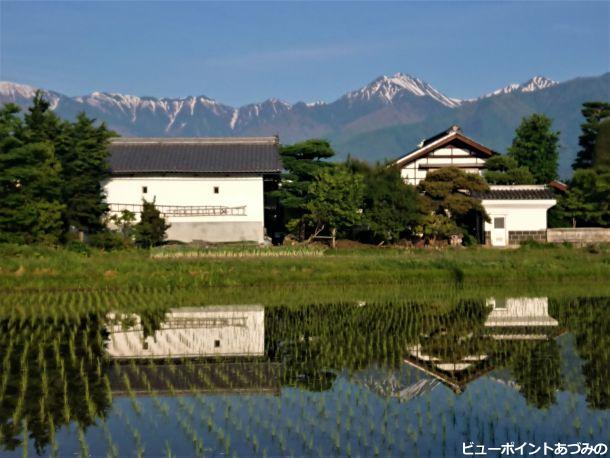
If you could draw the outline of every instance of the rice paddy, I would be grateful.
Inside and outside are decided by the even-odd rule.
[[[426,294],[387,285],[285,290],[200,289],[181,292],[176,288],[76,288],[70,291],[13,290],[0,297],[0,456],[461,456],[464,442],[499,448],[502,443],[610,443],[610,298],[603,285],[565,288],[558,285],[544,294],[540,285],[526,285],[516,295],[499,286],[469,290],[453,280],[444,291]]]

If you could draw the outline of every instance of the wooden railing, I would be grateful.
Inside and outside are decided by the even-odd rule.
[[[229,207],[225,206],[189,206],[167,205],[156,205],[156,207],[163,216],[168,217],[212,216],[246,216],[246,206]],[[119,213],[125,210],[138,214],[142,212],[143,204],[131,204],[109,203],[110,212]]]

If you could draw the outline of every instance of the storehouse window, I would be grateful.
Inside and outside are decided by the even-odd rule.
[[[504,229],[505,227],[505,218],[503,217],[496,217],[498,218],[494,218],[494,229]]]
[[[142,192],[143,194],[147,194],[148,190],[147,186],[142,186]]]
[[[213,189],[215,194],[218,194],[219,192],[219,188],[218,186],[214,186],[214,188]]]

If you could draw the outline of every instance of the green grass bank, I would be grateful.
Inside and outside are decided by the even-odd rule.
[[[0,293],[29,291],[50,292],[96,290],[146,290],[181,291],[186,289],[235,288],[292,289],[305,288],[314,293],[315,289],[332,286],[374,288],[384,285],[398,285],[402,288],[410,287],[412,291],[445,288],[471,289],[512,285],[519,288],[549,285],[577,287],[584,284],[602,288],[610,282],[610,248],[604,247],[575,248],[564,246],[534,246],[511,250],[495,250],[482,248],[438,249],[371,248],[326,250],[300,248],[292,254],[286,247],[259,249],[234,247],[203,250],[180,250],[183,254],[176,257],[164,250],[129,250],[108,252],[93,250],[78,252],[57,248],[0,245]]]

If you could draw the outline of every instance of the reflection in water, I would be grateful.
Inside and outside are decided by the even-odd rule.
[[[145,328],[139,315],[126,316],[115,313],[108,315],[109,324],[108,329],[110,336],[108,346],[108,354],[113,358],[173,358],[213,356],[262,356],[264,352],[264,307],[257,305],[252,306],[222,306],[174,309],[165,314],[157,329],[151,329],[149,335],[145,335]]]
[[[117,362],[121,360],[131,360],[131,364],[112,364],[108,370],[108,375],[113,395],[117,396],[149,394],[178,394],[194,392],[221,393],[279,393],[280,383],[280,364],[256,358],[264,355],[265,332],[264,327],[264,307],[258,305],[216,306],[193,308],[170,309],[153,325],[147,325],[139,315],[108,314],[108,335],[107,354]],[[199,358],[196,362],[185,363],[184,358]],[[213,362],[199,359],[213,357]],[[149,364],[149,360],[161,360],[153,364]]]
[[[454,454],[453,445],[473,437],[515,440],[514,433],[521,438],[557,440],[579,439],[608,439],[601,433],[610,427],[608,419],[610,375],[609,298],[563,301],[544,298],[492,298],[445,304],[325,304],[297,307],[233,306],[154,310],[139,314],[118,312],[36,322],[10,319],[0,320],[1,375],[0,388],[0,451],[18,450],[25,437],[32,449],[48,455],[47,445],[63,454],[83,453],[82,443],[90,442],[91,452],[103,455],[112,452],[113,443],[123,455],[142,446],[152,454],[167,447],[177,454],[297,455],[364,454],[413,455],[415,449],[432,456]],[[571,422],[551,421],[569,416]],[[582,368],[576,374],[563,368]]]

